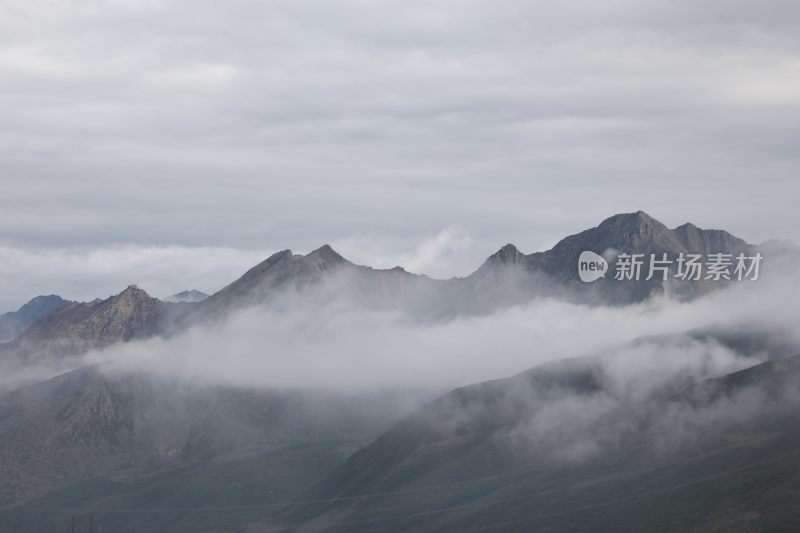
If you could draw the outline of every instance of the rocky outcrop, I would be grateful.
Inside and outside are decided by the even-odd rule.
[[[115,343],[152,336],[162,331],[166,316],[164,304],[157,299],[150,297],[144,290],[132,285],[120,293],[96,304],[72,303],[48,314],[39,320],[14,342],[12,347],[19,359],[25,362],[42,362],[48,360],[56,360],[83,353],[91,349],[102,348]]]

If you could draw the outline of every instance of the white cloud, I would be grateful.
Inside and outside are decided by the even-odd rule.
[[[712,341],[688,341],[681,335],[696,330],[722,327],[730,334],[749,334],[751,342],[768,335],[772,342],[800,351],[800,340],[794,319],[800,311],[800,284],[779,282],[743,284],[685,304],[663,298],[637,305],[617,308],[581,306],[544,298],[487,316],[465,317],[445,322],[421,323],[397,313],[371,312],[338,303],[321,305],[315,300],[293,299],[278,310],[252,309],[236,314],[219,327],[197,327],[177,337],[125,344],[88,355],[88,362],[107,362],[118,368],[144,370],[200,382],[244,386],[353,389],[391,387],[453,387],[510,375],[548,361],[601,353],[613,354],[607,366],[621,390],[649,389],[678,375],[702,378],[750,365],[767,354],[758,352],[742,357]],[[679,336],[666,342],[658,336]],[[632,341],[643,338],[644,342],[630,347]]]
[[[468,275],[476,270],[487,255],[484,251],[477,248],[471,235],[462,227],[455,225],[450,225],[432,237],[425,239],[410,250],[403,251],[396,249],[403,244],[384,237],[368,235],[359,235],[335,241],[333,245],[342,255],[354,262],[378,268],[389,268],[400,266],[411,272],[427,275],[431,277],[446,279],[451,277]]]

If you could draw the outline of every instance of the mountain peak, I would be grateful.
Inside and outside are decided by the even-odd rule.
[[[264,272],[269,270],[280,263],[293,258],[293,254],[290,248],[274,253],[266,259],[249,270],[241,277],[248,278],[260,276]]]
[[[526,256],[521,253],[515,245],[508,243],[489,258],[490,261],[503,264],[517,264]]]
[[[113,306],[131,306],[136,307],[153,302],[159,302],[156,298],[151,297],[147,292],[135,285],[129,285],[126,289],[102,302],[103,304],[107,304]]]
[[[348,261],[334,250],[330,245],[326,244],[306,255],[304,259],[308,260],[317,265],[324,264],[339,264],[348,263]]]
[[[487,258],[485,262],[470,277],[482,278],[487,276],[492,277],[497,275],[501,272],[505,272],[508,267],[515,267],[524,263],[527,258],[527,256],[519,251],[515,245],[509,243],[505,245],[496,252]]]
[[[606,219],[600,224],[599,228],[612,227],[630,229],[636,228],[667,229],[665,225],[642,210],[631,213],[622,213],[616,214]]]
[[[687,222],[675,228],[675,231],[680,231],[678,230],[685,231],[692,231],[700,229],[694,224],[690,222]]]
[[[127,288],[117,295],[117,297],[123,297],[146,298],[151,298],[149,294],[145,291],[134,284],[130,284]]]

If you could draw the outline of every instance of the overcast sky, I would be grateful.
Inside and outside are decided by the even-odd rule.
[[[702,227],[724,228],[754,243],[773,237],[800,241],[797,211],[800,125],[800,2],[731,0],[481,1],[3,0],[0,8],[0,310],[15,308],[35,294],[55,292],[71,298],[106,296],[136,282],[158,297],[191,287],[213,292],[276,249],[310,250],[328,241],[353,260],[378,266],[396,265],[437,276],[467,273],[503,244],[513,242],[526,252],[548,248],[561,237],[595,225],[613,213],[642,209],[672,227],[690,220]]]

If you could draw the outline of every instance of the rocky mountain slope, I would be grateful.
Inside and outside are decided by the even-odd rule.
[[[23,334],[3,348],[5,353],[13,355],[24,364],[58,361],[97,348],[101,348],[115,343],[144,338],[163,332],[168,322],[167,305],[152,297],[136,286],[130,286],[119,294],[97,303],[71,303],[47,314],[38,320]]]

